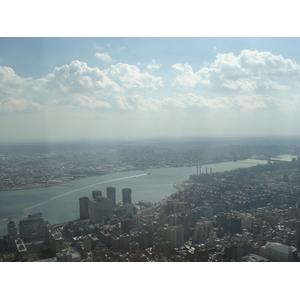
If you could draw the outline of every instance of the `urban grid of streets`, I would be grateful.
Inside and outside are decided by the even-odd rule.
[[[1,147],[1,190],[31,188],[46,185],[59,184],[75,178],[131,169],[145,169],[163,167],[188,166],[248,158],[255,155],[267,158],[288,153],[295,155],[292,161],[286,162],[271,161],[267,164],[245,169],[213,174],[202,174],[191,176],[178,192],[166,198],[157,205],[142,210],[143,203],[132,213],[119,203],[114,210],[114,216],[104,224],[93,224],[88,220],[79,220],[57,225],[47,224],[48,232],[55,231],[62,242],[60,252],[46,241],[40,251],[27,251],[26,261],[38,260],[55,261],[62,257],[69,257],[74,261],[299,261],[298,251],[300,240],[299,212],[300,188],[300,163],[297,155],[300,151],[299,140],[287,140],[273,139],[256,139],[196,141],[195,140],[173,141],[103,143],[96,145],[53,145],[49,148],[42,145],[14,146],[15,152],[11,151],[12,146]],[[17,260],[17,254],[13,248],[9,249],[9,236],[4,236],[1,241],[3,261]],[[33,249],[32,241],[23,241],[25,248]]]

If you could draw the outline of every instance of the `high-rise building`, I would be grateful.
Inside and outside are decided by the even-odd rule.
[[[112,236],[111,235],[107,230],[103,229],[98,232],[99,241],[104,244],[107,248],[110,248],[111,246],[111,240]]]
[[[125,203],[124,202],[123,207],[125,210],[126,216],[130,217],[131,219],[135,214],[136,216],[136,210],[135,205],[131,203],[132,204]]]
[[[231,217],[231,233],[240,233],[244,232],[242,230],[242,224],[241,217],[240,217],[236,215],[235,215]]]
[[[167,223],[172,226],[178,225],[178,214],[170,214],[166,219],[164,223],[162,223],[162,225]]]
[[[94,199],[90,199],[89,202],[89,217],[90,221],[96,224],[102,224],[103,218],[104,217],[111,217],[113,213],[113,205],[111,200],[107,198],[101,196]]]
[[[111,250],[115,252],[120,252],[121,250],[121,245],[120,238],[118,237],[112,237],[111,240]]]
[[[157,238],[154,242],[153,248],[155,256],[156,255],[162,255],[166,257],[169,257],[171,254],[171,246],[170,241],[166,241],[161,238]]]
[[[300,245],[300,221],[296,221],[296,228],[295,239],[296,245],[299,249]]]
[[[170,226],[166,228],[166,240],[170,242],[171,249],[182,246],[184,243],[184,230],[182,225],[179,225],[175,226]]]
[[[150,247],[154,246],[153,245],[153,237],[150,236],[149,232],[145,230],[141,230],[139,234],[139,245],[140,249],[144,249]]]
[[[61,253],[57,253],[56,258],[57,258],[57,262],[72,262],[72,254],[65,249],[64,250],[63,248]]]
[[[181,201],[174,201],[173,206],[173,211],[176,213],[180,213],[185,212],[186,203]]]
[[[167,223],[167,220],[166,213],[162,211],[159,213],[159,217],[158,221],[160,226],[165,226],[163,225]]]
[[[266,245],[260,247],[259,251],[259,255],[268,259],[272,262],[289,262],[293,261],[293,252],[297,250],[296,249],[295,247],[285,245],[281,243],[273,242],[267,242]]]
[[[8,232],[8,236],[10,240],[16,240],[18,238],[17,229],[15,222],[13,221],[11,217],[9,219],[9,223],[7,225]]]
[[[122,200],[123,204],[128,203],[126,204],[131,204],[131,189],[129,188],[123,188],[122,191]]]
[[[224,229],[226,232],[228,228],[227,223],[228,223],[227,220],[227,214],[223,212],[220,213],[216,216],[217,224],[219,227],[225,228]]]
[[[100,190],[96,190],[92,191],[92,198],[94,199],[98,198],[102,196],[102,191]]]
[[[132,242],[130,242],[129,245],[129,253],[134,253],[139,250],[139,243],[134,241]]]
[[[257,236],[262,233],[262,225],[260,223],[256,222],[254,222],[253,227],[253,237],[256,241]],[[299,224],[300,226],[300,221]],[[300,227],[299,228],[300,230]]]
[[[27,249],[22,239],[18,238],[19,239],[15,240],[15,246],[16,258],[20,261],[26,261],[28,260],[28,256]]]
[[[129,234],[130,233],[131,225],[132,222],[131,221],[129,218],[124,218],[122,219],[121,220],[121,230],[122,234],[125,233]]]
[[[45,246],[43,242],[41,241],[32,241],[34,242],[29,242],[25,243],[25,246],[27,250],[28,256],[31,256],[34,260],[39,257],[41,256],[41,252],[44,248]]]
[[[116,204],[116,188],[114,187],[108,187],[106,188],[107,198],[108,198],[112,201],[113,205],[114,208]]]
[[[194,251],[194,261],[199,262],[207,262],[209,258],[208,250],[205,250],[207,249],[200,247],[202,246],[197,246]]]
[[[199,209],[197,208],[192,208],[191,210],[190,208],[189,215],[189,226],[192,228],[194,228],[197,220],[200,218]]]
[[[231,241],[226,244],[224,248],[225,255],[229,257],[229,259],[234,261],[238,261],[241,259],[242,255],[242,249],[241,244],[235,241]]]
[[[129,252],[130,237],[131,236],[126,233],[122,233],[124,234],[121,234],[119,238],[120,238],[121,252]]]
[[[89,219],[89,208],[88,210],[89,202],[89,198],[84,196],[83,196],[79,198],[80,214],[80,219]]]
[[[154,226],[153,222],[149,222],[144,224],[144,230],[142,231],[146,231],[148,234],[148,245],[151,246],[153,245],[154,231]]]
[[[46,225],[45,221],[42,216],[42,213],[38,213],[34,214],[28,215],[28,218],[24,219],[19,222],[19,227],[20,237],[24,242],[37,241],[46,241]]]
[[[84,251],[87,252],[93,251],[95,247],[99,244],[99,240],[100,241],[97,236],[90,233],[91,234],[87,234],[84,239],[83,244],[84,242]]]
[[[209,233],[213,228],[212,222],[205,218],[203,218],[203,219],[196,222],[194,230],[193,239],[195,241],[199,243],[207,242],[208,235]]]
[[[58,231],[53,228],[49,227],[48,229],[47,227],[48,235],[48,241],[50,250],[55,257],[58,254],[56,253],[61,253],[63,249],[63,239],[61,235]]]
[[[138,232],[139,231],[135,231],[130,233],[130,238],[131,242],[135,242],[139,243],[140,236]]]
[[[165,242],[166,238],[166,227],[159,227],[157,231],[158,236],[161,237]]]
[[[184,236],[186,240],[190,235],[189,219],[189,215],[186,213],[180,213],[178,216],[178,225],[182,225],[184,229]]]

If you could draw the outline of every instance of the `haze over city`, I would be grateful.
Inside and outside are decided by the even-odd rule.
[[[79,140],[134,138],[246,136],[287,136],[299,134],[299,85],[300,69],[299,38],[120,38],[42,38],[0,38],[0,114],[0,142],[62,141]]]
[[[284,243],[283,250],[297,246],[296,256],[300,258],[299,193],[299,64],[298,12],[294,2],[253,1],[246,3],[235,1],[183,2],[155,1],[109,1],[96,3],[88,0],[84,2],[39,2],[30,0],[2,2],[0,50],[0,149],[2,172],[1,183],[13,184],[26,183],[24,179],[56,180],[59,172],[65,173],[81,167],[101,170],[90,155],[82,155],[77,147],[87,147],[103,167],[114,168],[112,164],[101,161],[103,157],[113,161],[113,156],[99,156],[93,147],[110,151],[113,144],[120,146],[121,167],[132,167],[131,162],[152,165],[191,163],[192,172],[180,175],[184,180],[201,169],[195,167],[188,153],[196,154],[204,151],[197,143],[220,143],[219,152],[223,159],[227,156],[229,165],[239,163],[241,153],[275,159],[278,154],[291,154],[287,161],[264,163],[259,167],[244,169],[241,174],[263,187],[272,185],[267,194],[282,192],[288,196],[274,199],[272,206],[259,207],[260,215],[266,214],[269,222],[275,222],[267,231],[244,233],[243,238],[250,240],[252,234],[264,238],[261,252],[252,250],[257,254],[267,254],[267,241]],[[218,298],[230,290],[230,298],[240,298],[251,283],[260,294],[280,298],[294,296],[293,286],[297,285],[297,276],[284,276],[293,272],[296,263],[239,264],[204,264],[197,262],[176,264],[120,264],[29,264],[15,263],[3,263],[1,280],[4,284],[3,292],[12,290],[22,297],[34,293],[48,297],[60,295],[65,292],[73,299],[93,297],[99,292],[117,297],[127,297],[129,290],[145,298],[159,295],[175,299],[193,297],[197,294]],[[58,199],[67,211],[78,210],[76,217],[80,217],[79,198],[70,192],[80,188],[83,196],[92,197],[96,182],[111,181],[102,187],[103,193],[108,185],[117,186],[117,194],[124,187],[132,188],[133,199],[139,194],[136,186],[119,178],[106,180],[101,176],[100,180],[79,187],[72,187],[74,180],[61,185],[41,188],[42,193],[34,199],[30,193],[36,193],[39,188],[29,188],[23,191],[2,191],[2,211],[16,201],[22,206],[26,204],[26,193],[38,216],[40,211],[46,219],[47,210],[42,205],[42,198],[55,199],[48,204],[54,204],[56,196],[43,191],[60,188],[69,196],[74,195],[75,205],[69,206],[60,193]],[[125,177],[132,172],[139,172],[143,174],[135,179],[153,179],[156,170],[125,172],[120,175]],[[237,197],[244,197],[259,190],[254,186],[249,188],[241,184],[241,192],[235,193]],[[218,245],[209,257],[226,261],[222,247]],[[14,243],[7,236],[0,238],[0,246]],[[183,248],[177,251],[176,257],[192,253]],[[173,176],[172,168],[157,167],[157,172],[170,172]],[[230,251],[231,259],[235,260],[241,253]],[[202,172],[210,172],[211,165],[202,166]],[[70,147],[72,151],[56,151],[61,147]],[[251,253],[245,261],[260,257]],[[212,157],[215,153],[205,146],[207,154]],[[53,212],[58,215],[64,212],[54,207]],[[186,145],[186,141],[192,143],[192,152]],[[20,233],[18,220],[14,218],[16,227]],[[43,149],[39,154],[29,149]],[[233,171],[228,176],[239,174],[239,170]],[[181,142],[183,148],[171,146]],[[215,197],[215,190],[206,190]],[[256,211],[252,210],[253,217],[257,220]],[[6,230],[8,220],[2,221]],[[56,221],[49,218],[51,227]],[[202,258],[195,252],[195,260]],[[74,288],[74,281],[82,286]],[[234,152],[239,160],[234,163]],[[281,225],[275,225],[279,216]],[[262,201],[265,193],[259,193]],[[159,147],[165,143],[169,148]],[[219,172],[214,166],[213,173]],[[63,143],[43,143],[57,141]],[[165,138],[177,138],[171,141]],[[141,147],[130,147],[135,144]]]

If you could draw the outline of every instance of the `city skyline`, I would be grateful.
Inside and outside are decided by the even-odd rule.
[[[104,48],[93,49],[94,43],[88,38],[78,46],[74,43],[64,43],[60,46],[45,41],[37,43],[38,54],[28,44],[30,39],[25,43],[7,43],[0,39],[0,142],[20,142],[85,139],[107,138],[131,138],[123,132],[132,131],[131,136],[156,137],[158,132],[162,136],[171,133],[185,136],[199,133],[189,131],[199,119],[198,131],[204,128],[204,134],[234,135],[239,119],[243,119],[244,128],[247,124],[245,115],[238,116],[234,110],[228,109],[233,116],[231,128],[227,127],[226,113],[210,108],[200,114],[201,110],[194,105],[191,114],[187,110],[187,100],[183,101],[177,94],[186,94],[182,86],[178,89],[172,86],[176,78],[191,66],[194,73],[213,64],[218,53],[227,54],[233,52],[237,58],[244,49],[281,55],[285,60],[290,58],[299,64],[298,39],[260,38],[261,44],[254,44],[255,39],[235,39],[241,41],[240,47],[235,48],[227,38],[217,38],[218,43],[211,41],[204,50],[183,44],[183,51],[181,56],[172,49],[157,45],[154,50],[141,51],[139,47],[127,52],[127,56],[118,56],[117,51],[129,46],[122,43],[122,39],[116,44],[104,39],[95,44]],[[207,37],[258,36],[262,37],[287,36],[298,36],[295,3],[290,1],[283,3],[253,1],[245,6],[236,1],[212,1],[208,3],[182,2],[162,2],[114,1],[97,3],[90,1],[82,3],[56,2],[28,2],[12,1],[2,4],[1,29],[4,37],[31,37],[104,36],[108,37],[131,36],[184,36]],[[236,288],[234,298],[240,297],[241,289],[245,287],[245,278],[252,281],[254,273],[259,292],[278,297],[292,295],[293,289],[266,289],[267,284],[275,283],[294,285],[296,277],[283,280],[278,272],[278,264],[255,264],[254,269],[252,264],[230,264],[230,270],[211,264],[201,264],[201,272],[196,274],[194,264],[131,264],[129,272],[127,264],[101,264],[101,275],[97,264],[90,264],[88,270],[92,276],[81,276],[80,283],[90,287],[86,289],[69,289],[87,265],[68,264],[67,269],[64,264],[30,264],[30,271],[27,264],[3,264],[2,280],[7,288],[14,288],[16,282],[12,279],[23,270],[27,278],[17,279],[18,289],[17,293],[21,296],[32,292],[32,277],[37,291],[42,292],[47,289],[50,281],[55,279],[55,287],[48,295],[67,290],[73,298],[95,296],[95,289],[90,286],[93,279],[104,283],[106,291],[112,291],[115,297],[122,296],[129,285],[128,280],[122,280],[117,283],[112,279],[116,274],[123,278],[131,276],[136,284],[134,291],[142,292],[146,283],[155,280],[156,288],[146,290],[149,297],[161,290],[170,297],[180,298],[194,296],[199,280],[205,283],[203,294],[212,294],[216,297],[222,296],[234,279]],[[95,96],[88,102],[79,103],[80,98],[43,98],[29,96],[28,92],[32,86],[41,87],[45,77],[54,73],[55,67],[71,66],[72,61],[87,63],[85,73],[89,75],[90,68],[98,68],[102,72],[119,63],[136,67],[138,77],[147,73],[155,78],[161,77],[162,86],[157,85],[157,89],[138,94],[144,105],[148,110],[142,112],[136,108],[140,101],[133,102],[135,110],[114,110],[108,107],[88,108],[87,104],[100,104]],[[277,134],[298,134],[296,116],[300,107],[290,106],[293,117],[287,111],[283,112],[275,102],[275,109],[244,109],[258,124],[252,124],[254,134],[263,135],[261,122],[269,126],[269,132],[275,135],[275,129],[283,124],[286,128]],[[187,92],[195,96],[190,102],[198,103],[199,95],[210,100],[220,99],[213,92],[190,88]],[[166,288],[179,280],[191,289]],[[298,80],[298,76],[286,78],[282,85],[287,85]],[[281,104],[295,104],[296,100],[278,98]],[[3,81],[8,70],[16,81]],[[207,132],[213,122],[219,123],[219,129]],[[174,103],[182,104],[180,113],[174,107]],[[109,64],[101,60],[109,57],[114,60]],[[162,111],[153,113],[157,103]],[[212,279],[217,274],[221,279],[217,283]],[[292,271],[284,262],[284,271]],[[165,60],[161,59],[160,53],[166,52]],[[197,49],[193,58],[191,49]],[[278,77],[269,80],[278,83]],[[275,110],[279,119],[273,119]],[[149,103],[153,105],[153,110],[149,111]],[[3,67],[11,67],[4,73]],[[180,274],[192,275],[180,278]],[[164,115],[169,109],[169,118]],[[149,130],[141,127],[146,124]],[[114,108],[118,108],[116,100]],[[178,120],[176,125],[171,123]],[[177,64],[177,69],[172,67]]]
[[[300,59],[298,49],[300,38],[170,38],[107,38],[9,38],[0,38],[0,110],[1,142],[62,141],[80,140],[182,137],[255,136],[283,136],[298,135],[299,93]]]

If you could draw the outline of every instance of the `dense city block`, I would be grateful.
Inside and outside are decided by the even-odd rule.
[[[212,139],[204,138],[184,139],[124,141],[110,141],[87,143],[53,143],[18,145],[0,145],[0,190],[27,189],[55,185],[69,185],[71,180],[90,176],[94,176],[123,171],[173,167],[192,166],[250,158],[254,155],[265,157],[288,153],[293,154],[300,153],[300,141],[296,138],[244,138],[230,139],[216,138]]]
[[[295,262],[300,260],[299,252],[300,246],[300,159],[297,155],[290,161],[281,161],[269,159],[278,150],[273,142],[273,147],[269,146],[266,164],[223,172],[214,172],[197,167],[196,172],[184,181],[176,184],[177,192],[166,197],[156,204],[146,201],[132,202],[131,197],[134,192],[130,187],[122,189],[122,199],[116,199],[116,188],[108,185],[105,190],[94,190],[78,199],[80,213],[77,219],[59,224],[50,224],[43,216],[42,211],[30,215],[16,224],[12,218],[8,220],[6,236],[0,237],[1,261],[94,262],[241,262]],[[106,156],[105,162],[114,166],[114,168],[128,166],[149,168],[150,164],[156,167],[168,164],[195,164],[196,160],[215,159],[222,151],[216,145],[214,153],[192,151],[191,143],[185,148],[174,149],[174,160],[166,159],[163,153],[171,150],[162,141],[156,149],[149,147],[149,151],[137,151],[133,154],[127,147],[122,148],[123,160],[113,164]],[[56,163],[69,172],[58,175],[77,176],[70,171],[76,166],[76,172],[86,175],[88,156],[82,162],[86,169],[80,170],[81,162],[72,164],[70,152],[59,161],[56,156]],[[234,159],[253,155],[248,142],[248,147],[230,145],[224,146],[228,154],[219,159],[224,160],[230,156]],[[256,143],[256,151],[259,147],[265,151],[269,142],[261,141],[260,146]],[[104,157],[99,156],[99,165],[94,162],[94,167],[102,166]],[[45,154],[48,159],[39,159],[49,166],[50,154]],[[112,151],[111,159],[122,150]],[[25,164],[20,158],[15,167]],[[154,157],[160,150],[161,154],[154,163]],[[180,160],[181,152],[186,160]],[[45,174],[51,170],[45,167]],[[7,162],[3,160],[2,167]],[[300,150],[295,146],[294,151]],[[62,159],[69,156],[69,160]]]

